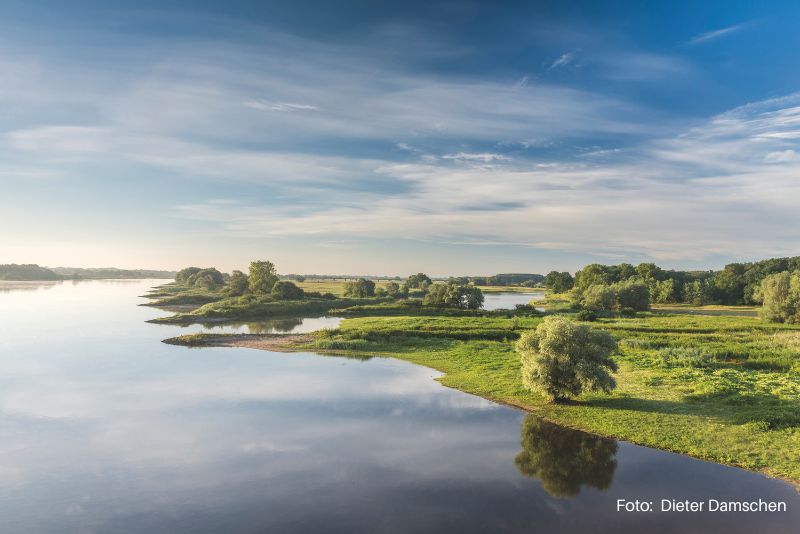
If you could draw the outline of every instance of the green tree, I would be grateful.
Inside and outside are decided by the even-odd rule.
[[[557,402],[576,396],[585,390],[610,392],[617,385],[610,373],[617,370],[617,364],[610,358],[617,350],[617,343],[607,331],[593,329],[585,325],[578,324],[562,316],[551,316],[545,318],[535,330],[523,333],[516,345],[522,364],[522,382],[529,390],[542,392]]]
[[[278,281],[273,286],[271,290],[271,295],[278,300],[298,300],[303,298],[304,292],[302,288],[289,281]]]
[[[772,322],[800,323],[800,271],[791,272],[786,271],[772,274],[764,278],[761,284],[760,297],[763,302],[760,314],[763,319]]]
[[[224,285],[225,279],[221,272],[220,272],[215,268],[204,268],[189,276],[185,280],[185,284],[212,290],[216,289]]]
[[[404,296],[404,292],[400,285],[396,282],[392,281],[387,284],[384,289],[385,293],[389,296],[393,298],[398,298]]]
[[[230,296],[242,296],[248,289],[248,277],[242,272],[238,270],[233,270],[227,284],[227,291]]]
[[[601,437],[546,422],[533,415],[528,415],[522,424],[520,437],[522,450],[515,459],[515,464],[523,475],[539,479],[543,488],[552,496],[564,498],[577,495],[583,485],[601,490],[607,489],[611,484],[617,465],[616,456],[617,444],[615,440]]]
[[[662,281],[656,282],[654,291],[653,292],[653,301],[661,304],[678,302],[680,292],[678,283],[674,278],[669,278]]]
[[[405,284],[407,288],[412,289],[425,289],[431,285],[432,281],[426,274],[422,273],[418,273],[408,277]]]
[[[615,309],[617,305],[617,297],[616,293],[611,286],[604,284],[593,284],[586,289],[579,297],[579,302],[585,309],[597,311],[609,311]]]
[[[484,297],[482,291],[478,287],[471,285],[452,283],[445,284],[440,283],[431,285],[422,302],[426,305],[449,307],[465,309],[478,309],[483,305]]]
[[[363,298],[370,297],[375,295],[375,285],[374,281],[361,278],[357,280],[348,282],[345,285],[344,295],[357,298]]]
[[[695,280],[684,284],[683,290],[683,300],[697,306],[706,304],[710,301],[710,297],[707,285],[704,280]]]
[[[175,276],[175,281],[182,284],[188,284],[189,279],[198,273],[202,269],[198,267],[187,267],[177,272]]]
[[[647,284],[637,279],[629,279],[624,281],[616,283],[611,286],[611,290],[615,293],[616,301],[616,307],[618,310],[631,309],[637,311],[642,311],[650,309],[650,292]]]
[[[563,293],[572,289],[574,282],[572,275],[568,272],[552,271],[546,275],[544,282],[544,286],[555,293]]]
[[[249,272],[248,283],[251,292],[257,295],[265,295],[270,293],[275,283],[279,280],[273,263],[269,261],[252,261],[249,267]]]

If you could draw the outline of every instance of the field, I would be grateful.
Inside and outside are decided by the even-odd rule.
[[[766,324],[753,317],[713,316],[656,313],[630,319],[603,319],[590,324],[610,331],[620,343],[618,389],[611,395],[587,394],[569,404],[554,404],[523,389],[520,379],[520,366],[513,344],[521,331],[534,327],[542,319],[531,317],[365,317],[344,320],[339,331],[321,333],[313,345],[318,349],[340,351],[353,355],[385,355],[425,365],[446,373],[441,380],[442,384],[503,403],[518,406],[554,422],[650,446],[759,471],[800,483],[800,466],[796,452],[800,449],[800,328]]]

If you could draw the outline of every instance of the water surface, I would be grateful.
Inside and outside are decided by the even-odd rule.
[[[137,305],[150,281],[93,281],[0,292],[0,531],[15,533],[236,533],[581,532],[647,533],[688,532],[797,532],[799,498],[794,488],[761,475],[544,424],[517,411],[438,385],[433,370],[390,359],[376,358],[365,361],[308,354],[279,354],[247,349],[190,349],[162,344],[160,339],[186,332],[179,327],[144,323],[159,312]],[[616,499],[755,499],[786,500],[789,512],[744,514],[617,513]]]
[[[531,291],[529,292],[485,292],[483,309],[487,310],[506,309],[514,309],[516,305],[523,305],[528,304],[533,300],[538,300],[544,298],[544,291]]]

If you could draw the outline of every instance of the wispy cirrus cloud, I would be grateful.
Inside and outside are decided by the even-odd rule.
[[[746,24],[738,24],[698,34],[688,40],[688,45],[697,45],[716,40],[740,31],[744,29],[749,25]]]

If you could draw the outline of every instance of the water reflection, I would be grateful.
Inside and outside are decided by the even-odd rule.
[[[586,486],[604,490],[610,486],[617,466],[616,454],[618,449],[616,440],[601,437],[549,423],[531,415],[526,418],[522,424],[520,437],[523,450],[514,459],[519,470],[523,475],[540,479],[543,488],[552,496],[564,498],[573,497],[579,493],[582,486]]]
[[[298,334],[307,333],[323,329],[333,329],[338,327],[342,319],[335,317],[322,316],[320,317],[296,317],[278,318],[256,321],[249,321],[204,323],[184,326],[184,331],[218,333],[245,334]]]

